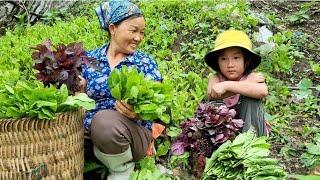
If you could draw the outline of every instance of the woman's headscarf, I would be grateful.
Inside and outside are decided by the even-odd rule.
[[[142,14],[139,8],[134,4],[127,0],[111,0],[102,4],[98,7],[95,10],[99,20],[102,29],[107,30],[108,30],[109,25],[123,20],[133,15],[137,15]]]

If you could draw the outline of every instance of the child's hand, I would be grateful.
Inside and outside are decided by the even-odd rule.
[[[219,83],[217,83],[213,85],[212,85],[210,93],[210,97],[214,99],[221,99],[223,94],[225,94],[227,92],[225,87],[225,83],[223,82]]]
[[[123,115],[130,119],[134,119],[138,118],[138,115],[133,111],[133,107],[124,101],[122,100],[120,101],[116,101],[115,107],[117,111],[121,113]]]
[[[261,73],[257,73],[253,72],[251,73],[247,76],[246,81],[248,81],[258,83],[264,83],[265,81],[264,75]]]

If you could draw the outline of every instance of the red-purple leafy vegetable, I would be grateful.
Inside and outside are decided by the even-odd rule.
[[[187,151],[191,152],[191,165],[195,176],[199,177],[203,170],[205,165],[203,159],[205,157],[210,157],[214,149],[216,149],[225,142],[230,139],[234,139],[239,130],[242,128],[244,123],[242,119],[236,119],[236,112],[234,109],[230,109],[224,105],[215,105],[200,103],[197,109],[195,117],[181,123],[182,132],[178,138],[176,142],[173,143],[171,147],[171,151],[173,155],[180,155]]]
[[[60,88],[62,84],[66,84],[71,95],[75,93],[75,92],[80,91],[80,79],[78,76],[81,70],[81,65],[84,64],[90,65],[93,59],[86,56],[84,52],[82,43],[72,43],[68,45],[58,44],[55,51],[53,50],[51,40],[47,40],[43,43],[31,48],[35,50],[32,54],[32,59],[33,57],[35,63],[34,67],[37,71],[36,78],[41,81],[42,81],[45,86],[49,86],[51,84],[58,88]]]

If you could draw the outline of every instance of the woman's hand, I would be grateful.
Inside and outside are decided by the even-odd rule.
[[[80,92],[85,92],[86,90],[87,81],[80,75],[78,75],[78,76],[80,80],[79,87],[80,85]]]
[[[124,101],[122,100],[120,101],[116,101],[115,107],[117,111],[121,113],[123,115],[130,119],[137,119],[138,117],[138,115],[133,111],[133,107]]]

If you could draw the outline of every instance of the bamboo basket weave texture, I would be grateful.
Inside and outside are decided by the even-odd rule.
[[[0,180],[5,179],[11,180],[38,179],[83,179],[83,167],[84,163],[83,152],[83,123],[84,109],[80,109],[76,111],[61,113],[57,115],[55,119],[51,120],[43,120],[26,118],[18,119],[6,119],[0,120]]]

